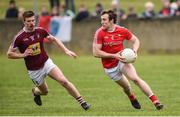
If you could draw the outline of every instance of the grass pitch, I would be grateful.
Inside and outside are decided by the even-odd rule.
[[[127,97],[123,92],[119,86],[117,85],[106,76],[103,70],[99,59],[94,58],[91,56],[81,56],[75,60],[72,59],[66,56],[52,55],[51,57],[54,61],[61,69],[65,75],[78,89],[82,95],[92,106],[90,110],[84,111],[74,99],[67,93],[65,89],[61,87],[58,83],[51,79],[47,77],[47,81],[50,90],[48,95],[42,97],[43,105],[40,107],[35,105],[33,101],[33,97],[31,93],[31,89],[33,85],[32,81],[28,77],[27,73],[23,60],[10,60],[3,56],[0,56],[0,100],[0,115],[13,115],[18,116],[23,115],[40,116],[44,115],[53,116],[114,116],[132,116],[130,115],[139,116],[171,116],[176,116],[180,115],[180,84],[180,55],[149,55],[139,56],[135,64],[134,64],[140,76],[150,85],[154,92],[165,106],[164,110],[158,111],[156,110],[148,98],[131,82],[133,88],[142,106],[142,110],[136,110],[131,106],[129,101]]]

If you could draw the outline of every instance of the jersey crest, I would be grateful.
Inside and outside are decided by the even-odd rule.
[[[39,42],[37,43],[31,45],[30,44],[28,48],[32,50],[33,51],[32,56],[33,56],[37,55],[41,53],[40,44]]]

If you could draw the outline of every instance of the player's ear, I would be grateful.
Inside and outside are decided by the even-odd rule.
[[[113,23],[114,23],[114,19],[111,19],[110,22]]]
[[[25,26],[25,20],[22,20],[22,21]]]
[[[23,18],[22,17],[22,21],[25,26],[25,20],[27,19]]]

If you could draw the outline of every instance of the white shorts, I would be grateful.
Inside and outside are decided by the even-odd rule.
[[[104,69],[106,74],[113,80],[116,81],[121,80],[119,79],[123,78],[122,73],[123,72],[121,72],[125,64],[119,61],[118,65],[116,67],[108,69]]]
[[[44,80],[48,73],[55,67],[56,67],[56,66],[50,58],[45,62],[45,63],[43,67],[38,70],[31,70],[33,71],[29,70],[28,71],[29,76],[36,86],[40,86],[43,82],[44,84]]]

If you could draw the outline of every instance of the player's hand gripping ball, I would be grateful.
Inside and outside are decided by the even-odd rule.
[[[121,53],[121,55],[124,59],[126,63],[131,63],[135,62],[136,58],[137,57],[135,52],[131,49],[129,48],[125,48]]]

